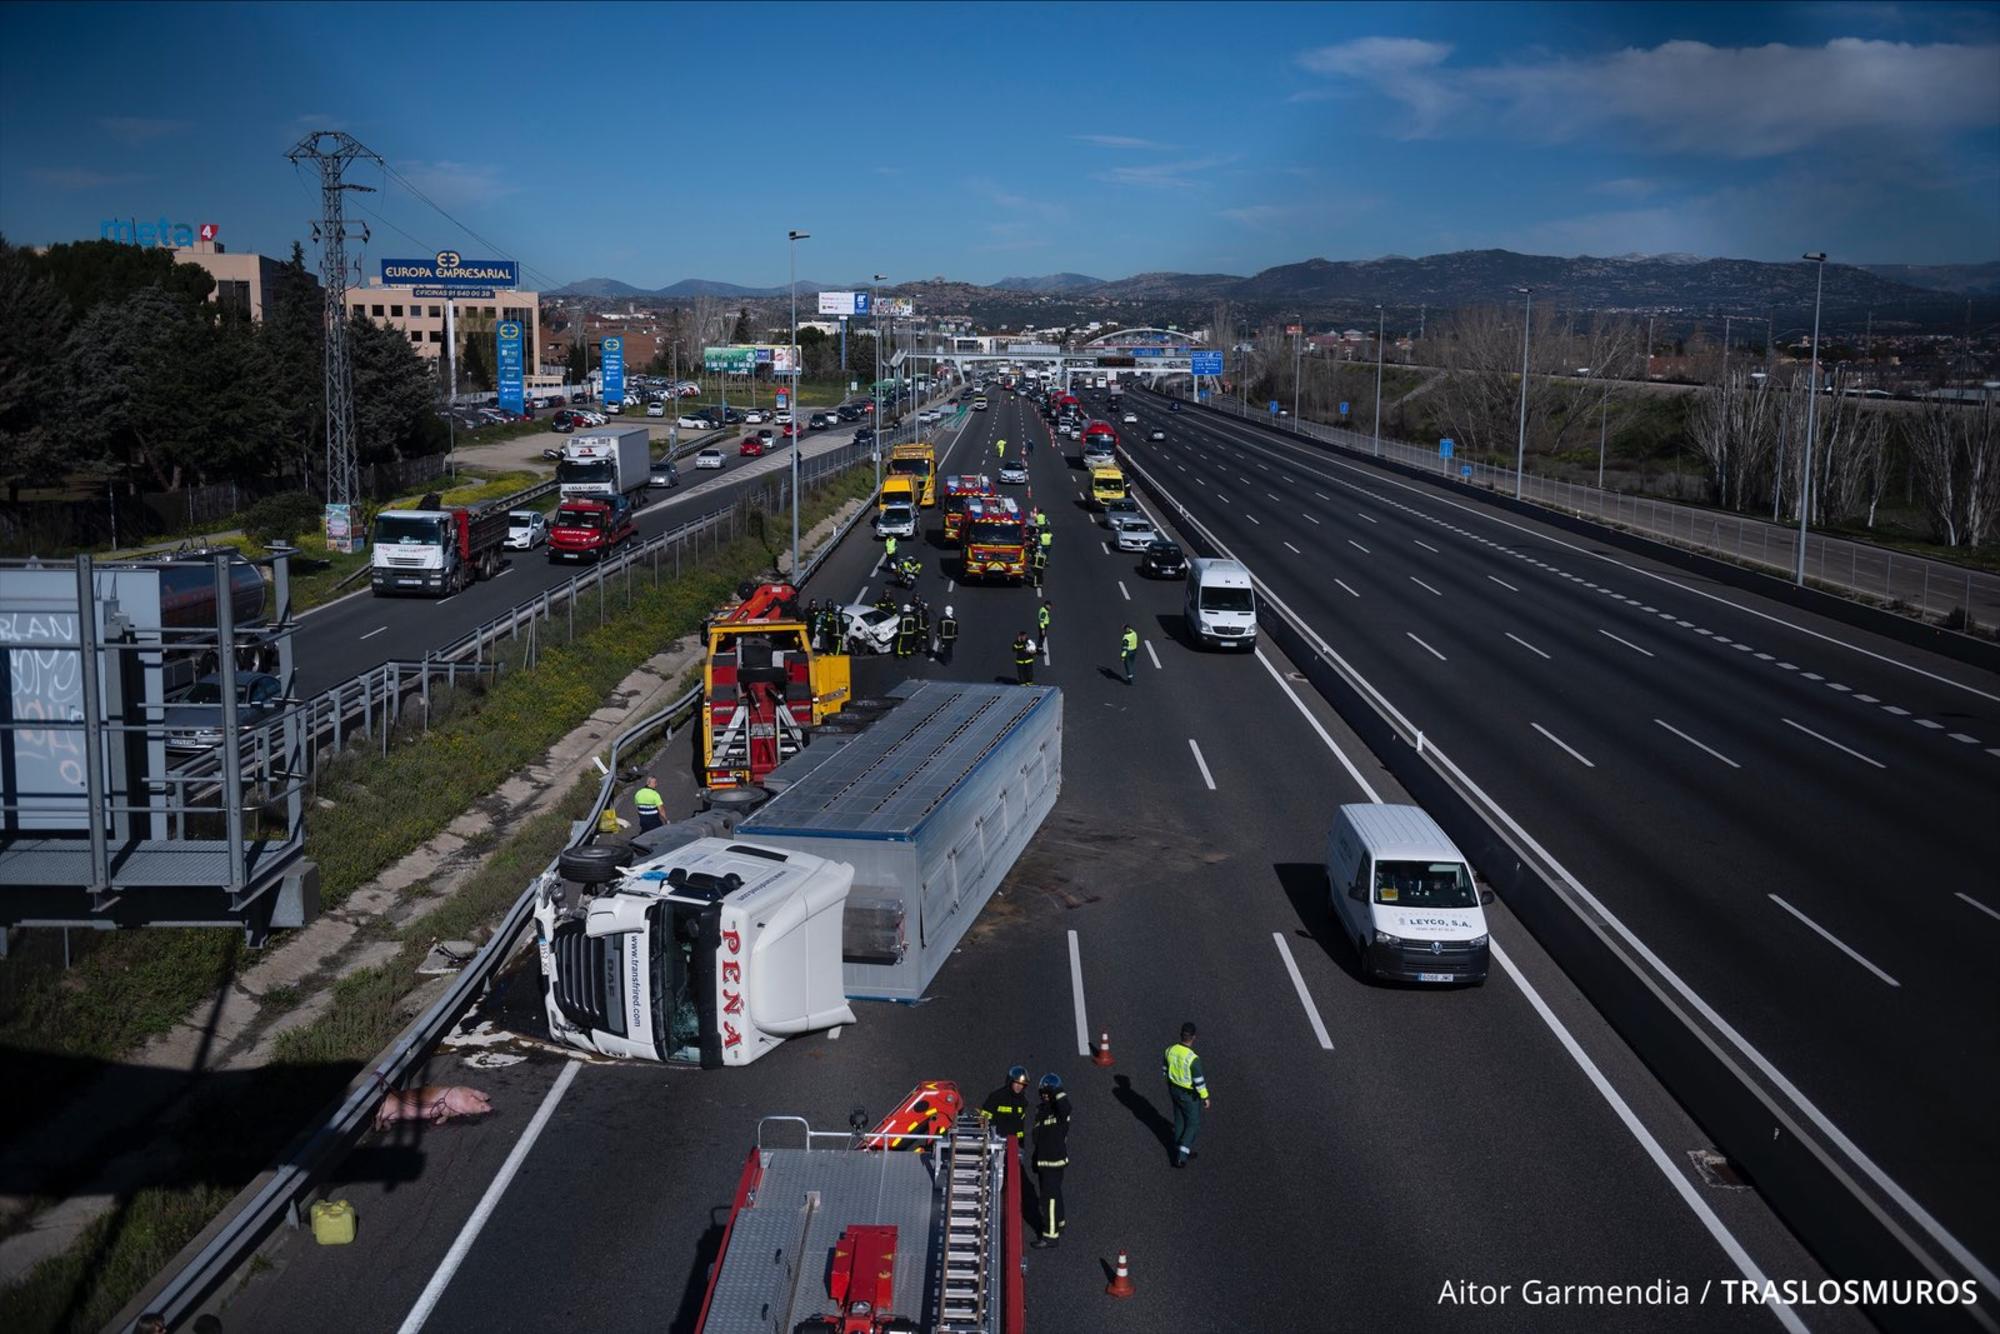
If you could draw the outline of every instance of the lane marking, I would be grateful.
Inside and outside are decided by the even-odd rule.
[[[1336,577],[1335,583],[1354,597],[1359,598],[1360,594],[1343,580]]]
[[[1507,637],[1518,644],[1546,660],[1552,660],[1550,655],[1511,632],[1505,632]]]
[[[1303,555],[1305,553],[1286,540],[1283,544],[1295,554]]]
[[[1653,720],[1660,726],[1685,741],[1733,768],[1742,769],[1739,763],[1661,719]]]
[[[1207,787],[1211,791],[1216,791],[1216,786],[1211,773],[1197,744],[1193,738],[1189,738],[1188,743]]]
[[[1415,544],[1435,554],[1442,554],[1439,549],[1429,544],[1417,539],[1413,539]]]
[[[1128,602],[1132,600],[1131,596],[1121,579],[1117,583],[1120,591],[1124,598]]]
[[[1489,943],[1491,957],[1498,962],[1572,1059],[1686,1205],[1693,1212],[1746,1279],[1761,1288],[1769,1282],[1762,1270],[1685,1176],[1676,1163],[1615,1088],[1496,940]],[[1807,1327],[1789,1305],[1775,1301],[1767,1307],[1790,1334],[1807,1334]]]
[[[1488,579],[1513,592],[1520,592],[1519,588],[1510,584],[1503,580],[1489,574]]]
[[[1872,973],[1889,986],[1900,988],[1899,982],[1775,893],[1769,893],[1767,897],[1798,920]]]
[[[1353,546],[1365,554],[1370,554],[1369,549],[1352,539],[1348,539],[1349,545]]]
[[[948,579],[947,588],[947,594],[951,593],[955,591],[955,579]]]
[[[1150,640],[1143,641],[1152,664],[1156,669],[1163,670],[1162,664]]]
[[[359,637],[359,639],[364,641],[386,632],[389,627],[384,625]]]
[[[1317,525],[1322,524],[1320,520],[1308,513],[1302,513],[1302,517]]]
[[[1245,518],[1254,524],[1261,526],[1261,521],[1257,519],[1255,515],[1246,511]]]
[[[444,1292],[561,1101],[582,1066],[580,1061],[568,1061],[473,1211],[399,1329],[399,1334],[413,1334],[422,1329]]]
[[[1563,741],[1539,723],[1531,723],[1532,727],[1588,768],[1596,768],[1595,764]]]
[[[1447,661],[1445,656],[1412,632],[1406,631],[1406,635],[1440,661]]]
[[[866,602],[870,584],[864,583],[855,597],[854,602],[858,604]]]
[[[1996,910],[1982,902],[1962,892],[1955,892],[1955,896],[1976,909],[2000,921],[2000,910]]]
[[[1105,554],[1107,555],[1111,554],[1108,541],[1101,540],[1100,544]]]
[[[1332,1042],[1283,934],[1274,931],[1274,940],[1319,1044],[1325,1051],[1332,1051],[1334,1047]]]
[[[1437,596],[1442,597],[1442,592],[1423,580],[1413,575],[1409,576],[1411,581],[1431,592]]]
[[[1382,798],[1308,708],[1289,682],[1275,668],[1262,649],[1258,647],[1255,651],[1255,657],[1284,692],[1322,741],[1340,762],[1342,766],[1372,804],[1381,804]]]
[[[1656,657],[1654,653],[1618,636],[1600,628],[1598,632],[1602,635],[1632,650],[1650,658]]]
[[[1267,497],[1271,499],[1275,502],[1281,502],[1281,498],[1275,494],[1267,491],[1266,493]]]
[[[1092,1055],[1089,1038],[1077,930],[1071,929],[1067,933],[1078,1052],[1080,1056]]]
[[[1796,729],[1879,769],[1886,769],[1886,765],[1858,751],[1821,734],[1788,718],[1780,718],[1784,723]]]
[[[1358,517],[1371,523],[1379,524],[1379,520],[1372,516],[1364,512],[1357,512]]]

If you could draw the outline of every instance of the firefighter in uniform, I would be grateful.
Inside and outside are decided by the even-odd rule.
[[[902,606],[897,632],[895,652],[898,658],[908,658],[913,652],[917,637],[917,618],[911,604],[906,603]]]
[[[1025,1136],[1029,1111],[1026,1092],[1028,1072],[1025,1066],[1015,1065],[1007,1073],[1007,1082],[988,1095],[980,1109],[981,1118],[1018,1147]]]
[[[1035,1115],[1033,1153],[1039,1199],[1038,1218],[1039,1234],[1031,1244],[1035,1248],[1048,1249],[1058,1246],[1066,1218],[1062,1178],[1069,1163],[1067,1140],[1071,1117],[1069,1101],[1059,1075],[1050,1072],[1040,1080],[1040,1105]]]
[[[1018,684],[1032,684],[1035,653],[1035,648],[1026,630],[1018,632],[1013,644],[1013,651]]]
[[[951,663],[955,642],[958,636],[958,621],[951,606],[947,605],[938,623],[938,661],[945,666]]]
[[[1163,1071],[1169,1083],[1173,1110],[1174,1168],[1183,1168],[1193,1153],[1192,1146],[1200,1128],[1203,1113],[1209,1104],[1209,1091],[1194,1047],[1197,1031],[1195,1023],[1187,1022],[1181,1026],[1179,1041],[1166,1049],[1163,1059]]]
[[[1030,559],[1031,576],[1033,586],[1038,592],[1043,585],[1048,558],[1048,551],[1045,544],[1038,544],[1033,549]]]
[[[914,602],[918,618],[917,651],[927,653],[931,641],[932,618],[930,606],[925,599],[918,597]]]
[[[875,609],[880,612],[895,613],[896,605],[886,589],[878,598],[874,605]]]

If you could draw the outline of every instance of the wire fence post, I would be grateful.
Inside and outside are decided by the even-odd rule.
[[[372,740],[373,734],[372,710],[373,706],[372,684],[373,672],[363,675],[363,711],[364,737]]]
[[[422,665],[421,696],[425,733],[429,731],[430,715],[430,697],[431,651],[426,648]]]

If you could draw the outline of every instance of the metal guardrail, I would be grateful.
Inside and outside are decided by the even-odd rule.
[[[442,995],[410,1024],[353,1084],[332,1111],[282,1156],[282,1165],[246,1189],[201,1249],[157,1288],[149,1288],[126,1309],[160,1312],[171,1325],[188,1316],[247,1259],[282,1218],[297,1224],[299,1205],[366,1128],[379,1101],[419,1067],[435,1045],[486,987],[531,919],[535,893],[545,877],[558,870],[559,854],[530,882],[490,936]],[[577,823],[569,847],[590,842],[602,813],[614,803],[621,753],[657,733],[667,733],[700,702],[698,686],[620,734],[612,743],[605,777],[588,815]],[[805,563],[794,583],[804,587],[856,526],[870,516],[872,506],[862,505],[838,527],[819,551]],[[838,468],[821,469],[820,476],[866,460],[869,451],[850,446],[837,453],[851,456]]]

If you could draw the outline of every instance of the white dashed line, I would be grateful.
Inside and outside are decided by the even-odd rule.
[[[1901,987],[1899,982],[1776,894],[1772,893],[1767,896],[1780,907],[1876,976],[1891,987]]]
[[[387,631],[389,627],[384,625],[359,637],[363,641],[374,637]]]
[[[1781,721],[1796,729],[1879,769],[1886,769],[1886,765],[1862,753],[1829,738],[1788,718],[1782,718]]]
[[[1595,764],[1538,723],[1530,723],[1533,728],[1585,766],[1591,768],[1596,768]]]
[[[1352,539],[1348,539],[1348,543],[1364,554],[1370,554],[1369,549]]]
[[[1445,656],[1412,632],[1406,632],[1407,636],[1440,661],[1447,661]]]
[[[1354,597],[1359,598],[1360,594],[1342,580],[1336,577],[1335,583]]]
[[[1274,932],[1273,937],[1319,1044],[1324,1050],[1333,1051],[1333,1045],[1309,991],[1289,949],[1288,944],[1282,932]]]
[[[1980,901],[1962,892],[1955,892],[1955,896],[1974,908],[2000,921],[2000,912]]]
[[[1151,642],[1152,641],[1144,641],[1147,652],[1152,664],[1156,669],[1163,670],[1162,664]]]
[[[1546,660],[1550,660],[1552,656],[1511,632],[1506,632],[1506,637]]]
[[[1974,745],[1978,744],[1978,739],[1968,734],[1957,732],[1948,734],[1950,738],[1961,743]]]
[[[1442,597],[1441,591],[1430,585],[1416,576],[1410,576],[1411,581],[1431,592],[1437,596]]]
[[[1488,575],[1488,579],[1513,592],[1520,592],[1519,588],[1500,579],[1496,576]]]
[[[1298,548],[1287,541],[1282,544],[1295,554],[1303,555],[1304,553]]]
[[[1379,520],[1368,514],[1358,512],[1358,517],[1371,523],[1379,523]]]
[[[1598,632],[1602,635],[1632,650],[1650,658],[1655,657],[1654,653],[1618,636],[1600,628]]]
[[[1255,515],[1246,511],[1245,518],[1254,524],[1261,526],[1261,521],[1256,518]]]
[[[1104,554],[1108,555],[1111,554],[1108,542],[1101,540],[1100,544]]]
[[[1078,936],[1076,930],[1069,930],[1067,934],[1077,1042],[1080,1056],[1091,1055],[1081,968]]]
[[[1417,545],[1435,554],[1442,554],[1440,549],[1422,541],[1413,539]]]
[[[1302,513],[1302,517],[1317,525],[1321,524],[1320,520],[1309,514]]]
[[[1121,579],[1117,583],[1121,593],[1126,601],[1132,601],[1131,596]]]
[[[1196,742],[1193,738],[1189,738],[1188,743],[1207,787],[1211,792],[1217,789],[1209,769]]]
[[[1655,718],[1654,722],[1685,741],[1733,768],[1742,769],[1740,764],[1663,720]]]

